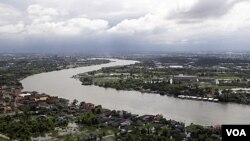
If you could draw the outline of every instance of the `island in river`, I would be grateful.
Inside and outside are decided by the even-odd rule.
[[[204,66],[205,62],[201,63],[204,58],[203,56],[189,56],[186,62],[181,62],[175,61],[173,57],[165,57],[141,58],[140,62],[132,65],[105,68],[77,75],[75,78],[79,78],[83,85],[94,85],[107,88],[114,88],[117,90],[132,90],[139,91],[143,93],[152,93],[177,97],[182,99],[199,100],[214,102],[230,102],[250,105],[250,75],[247,68],[243,69],[239,65],[245,64],[249,61],[247,59],[231,58],[222,59],[218,57],[205,58],[210,60],[214,63],[208,63]],[[178,63],[178,65],[173,65],[173,63]],[[191,62],[187,61],[191,58]],[[220,66],[213,66],[218,64]],[[182,57],[178,58],[182,60]]]

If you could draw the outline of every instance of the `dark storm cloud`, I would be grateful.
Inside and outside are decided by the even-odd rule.
[[[214,18],[218,18],[228,13],[232,7],[236,4],[246,0],[236,0],[232,1],[228,0],[200,0],[192,6],[188,11],[184,12],[179,12],[172,15],[171,18],[176,18],[181,19],[183,23],[190,23],[197,22],[200,20],[198,19]],[[187,19],[191,19],[192,20],[187,20]]]

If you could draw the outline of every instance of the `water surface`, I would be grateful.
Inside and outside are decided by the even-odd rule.
[[[26,78],[21,81],[23,85],[25,91],[37,91],[41,93],[46,93],[50,95],[66,98],[71,100],[76,99],[79,101],[91,102],[97,105],[99,104],[106,108],[118,110],[125,110],[137,114],[161,114],[168,119],[172,119],[184,122],[187,124],[194,123],[205,125],[228,124],[250,124],[250,106],[237,104],[227,103],[228,104],[200,101],[188,100],[184,100],[172,97],[166,96],[161,96],[157,94],[143,94],[139,92],[133,91],[118,91],[114,89],[107,89],[96,86],[83,86],[80,81],[70,77],[77,74],[100,69],[103,67],[109,67],[113,66],[134,64],[137,61],[119,60],[112,60],[113,62],[106,64],[64,70],[38,74],[31,76]]]

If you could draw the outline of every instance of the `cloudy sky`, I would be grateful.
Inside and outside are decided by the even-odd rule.
[[[0,51],[9,52],[80,52],[97,51],[101,52],[122,51],[143,51],[147,50],[184,51],[250,51],[250,0],[0,0]]]

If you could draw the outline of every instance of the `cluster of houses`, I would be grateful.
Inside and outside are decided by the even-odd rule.
[[[167,120],[161,115],[142,115],[142,116],[125,111],[114,110],[110,110],[106,109],[101,111],[103,112],[97,113],[95,112],[95,115],[100,127],[112,126],[113,127],[119,129],[119,133],[121,136],[125,136],[131,130],[131,126],[142,126],[146,125],[150,123],[154,123],[154,125],[158,125],[160,127],[164,127],[162,126],[169,125],[174,130],[175,130],[180,133],[184,133],[185,127],[184,123],[175,121],[173,120]],[[74,117],[77,117],[81,112],[94,111],[96,111],[103,108],[99,105],[95,106],[95,105],[91,103],[82,102],[78,105],[73,106],[72,104],[69,108],[72,108],[70,113],[74,115]],[[87,141],[93,140],[97,138],[95,135],[90,135],[85,137],[85,140],[89,140]]]
[[[16,105],[16,101],[15,100],[19,93],[20,95],[22,88],[21,82],[20,84],[18,81],[11,81],[9,84],[3,85],[0,86],[0,112],[11,111],[13,110]]]
[[[22,88],[22,86],[20,85],[5,85],[0,88],[0,112],[2,112],[4,113],[13,111],[18,110],[23,110],[26,108],[39,107],[43,107],[47,108],[50,107],[51,104],[55,104],[60,102],[60,98],[43,94],[39,94],[36,92],[21,92]]]
[[[126,129],[126,127],[131,126],[141,126],[149,123],[162,124],[170,124],[170,125],[175,127],[177,125],[182,128],[184,129],[185,128],[184,123],[170,120],[166,120],[162,115],[146,115],[140,116],[136,114],[132,114],[132,113],[126,111],[122,111],[110,110],[106,109],[105,112],[101,112],[98,114],[96,114],[96,117],[101,126],[110,126],[115,127],[121,129]],[[95,106],[95,105],[91,103],[81,102],[83,103],[78,106],[76,106],[77,108],[72,108],[76,111],[78,111],[79,108],[79,112],[74,112],[72,113],[76,116],[81,112],[85,112],[93,110],[102,109],[101,105],[99,105]],[[71,114],[72,112],[74,110],[71,110]]]
[[[197,83],[206,84],[217,85],[219,84],[219,80],[214,78],[202,77],[195,76],[181,75],[176,75],[178,76],[174,76],[169,80],[170,84],[186,83],[188,84],[191,83]]]
[[[141,75],[134,73],[107,73],[109,74],[105,73],[97,73],[93,75],[96,77],[100,76],[113,77],[119,77],[124,79],[131,78],[131,77],[136,79],[141,76]]]
[[[98,114],[98,119],[101,124],[101,126],[111,126],[119,129],[119,135],[124,137],[129,133],[132,131],[131,128],[131,126],[142,126],[152,123],[156,126],[159,127],[163,127],[167,125],[173,130],[173,132],[181,134],[185,137],[185,127],[184,123],[175,121],[173,120],[167,120],[160,115],[146,115],[140,116],[124,111],[108,111],[99,115]],[[92,134],[90,134],[83,139],[86,141],[93,141],[97,139],[97,136]],[[155,132],[155,128],[153,127],[149,129],[151,132]]]
[[[99,123],[101,123],[103,127],[104,126],[111,126],[120,129],[120,134],[122,135],[128,132],[130,126],[142,126],[150,123],[154,123],[156,125],[163,126],[167,124],[171,127],[175,128],[177,131],[182,132],[185,130],[185,126],[184,123],[175,121],[173,120],[167,120],[161,115],[145,115],[141,116],[134,114],[132,114],[126,111],[116,111],[112,110],[114,111],[108,111],[97,116]]]
[[[205,77],[192,76],[188,75],[184,75],[180,74],[181,75],[175,75],[165,79],[166,78],[159,78],[148,81],[145,81],[145,83],[160,83],[164,81],[169,82],[169,84],[192,84],[197,83],[207,85],[219,85],[221,83],[225,83],[223,78],[223,80],[213,78]]]
[[[56,96],[50,96],[46,94],[39,94],[36,92],[25,92],[27,93],[23,93],[19,94],[16,100],[17,104],[19,104],[21,105],[17,107],[18,109],[23,110],[24,108],[41,107],[45,108],[49,108],[54,104],[58,104],[60,102],[60,98],[59,98]]]
[[[209,77],[200,77],[196,76],[184,75],[183,76],[182,74],[173,76],[169,79],[169,83],[172,84],[177,84],[184,83],[188,84],[192,83],[196,83],[208,85],[218,85],[222,84],[220,85],[235,84],[240,84],[245,85],[249,83],[250,81],[249,79],[244,79],[228,78],[222,78],[218,79]]]

